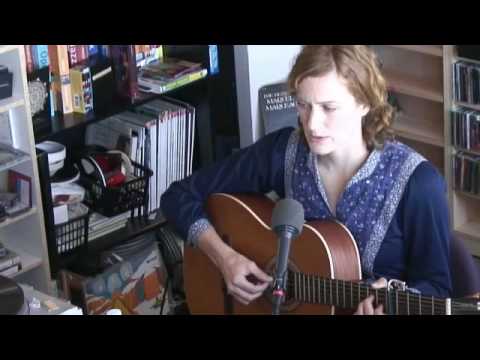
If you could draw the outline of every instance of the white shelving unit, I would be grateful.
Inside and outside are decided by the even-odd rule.
[[[19,272],[8,276],[19,282],[29,285],[42,292],[51,293],[50,272],[46,238],[35,148],[35,143],[33,131],[26,74],[25,58],[23,45],[0,45],[0,64],[8,67],[9,71],[13,73],[13,92],[10,98],[0,100],[0,113],[9,115],[0,119],[0,121],[9,121],[11,143],[7,144],[27,154],[25,159],[10,166],[3,166],[0,172],[0,189],[5,192],[7,185],[7,178],[8,170],[14,170],[29,177],[32,183],[32,208],[25,212],[14,217],[8,218],[0,223],[0,241],[8,248],[16,252],[21,258],[22,268]]]

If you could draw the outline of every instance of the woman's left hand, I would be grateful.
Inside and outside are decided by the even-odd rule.
[[[354,315],[385,315],[383,305],[383,303],[376,307],[374,307],[373,303],[374,299],[374,295],[370,295],[365,299],[361,302],[360,302]],[[387,286],[387,281],[385,278],[381,278],[373,282],[371,286],[372,288],[377,289],[383,288]]]

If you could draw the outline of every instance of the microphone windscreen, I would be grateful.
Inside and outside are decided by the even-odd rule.
[[[304,222],[304,210],[302,204],[295,200],[290,198],[286,198],[281,200],[277,202],[274,208],[272,215],[272,229],[275,231],[276,228],[284,226],[292,226],[300,233],[302,229]]]

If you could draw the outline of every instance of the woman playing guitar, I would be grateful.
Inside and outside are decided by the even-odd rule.
[[[388,104],[386,82],[379,69],[375,55],[368,47],[360,45],[309,45],[303,47],[295,61],[288,77],[289,89],[296,100],[301,125],[299,129],[285,128],[265,136],[256,143],[209,167],[201,169],[188,178],[172,184],[162,197],[161,206],[163,213],[189,245],[199,248],[216,266],[223,276],[227,291],[240,303],[249,304],[261,296],[273,279],[253,261],[224,242],[212,225],[204,207],[207,198],[214,193],[267,193],[274,190],[280,197],[294,198],[304,206],[306,220],[335,220],[345,225],[352,234],[358,248],[363,281],[371,284],[373,288],[385,286],[387,281],[394,279],[406,282],[410,293],[447,298],[451,291],[449,260],[450,229],[444,180],[430,162],[409,147],[394,140],[391,128],[394,109]],[[385,304],[374,302],[374,296],[370,295],[358,303],[355,314],[383,314]]]

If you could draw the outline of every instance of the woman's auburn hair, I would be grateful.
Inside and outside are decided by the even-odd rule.
[[[364,117],[362,121],[363,136],[369,150],[383,147],[386,141],[395,138],[391,126],[394,114],[394,110],[388,102],[388,93],[385,79],[381,73],[376,55],[370,48],[364,45],[305,45],[297,56],[288,78],[288,87],[291,94],[295,96],[300,82],[308,77],[316,77],[324,75],[334,70],[346,81],[347,87],[358,103],[368,107],[369,111]]]

